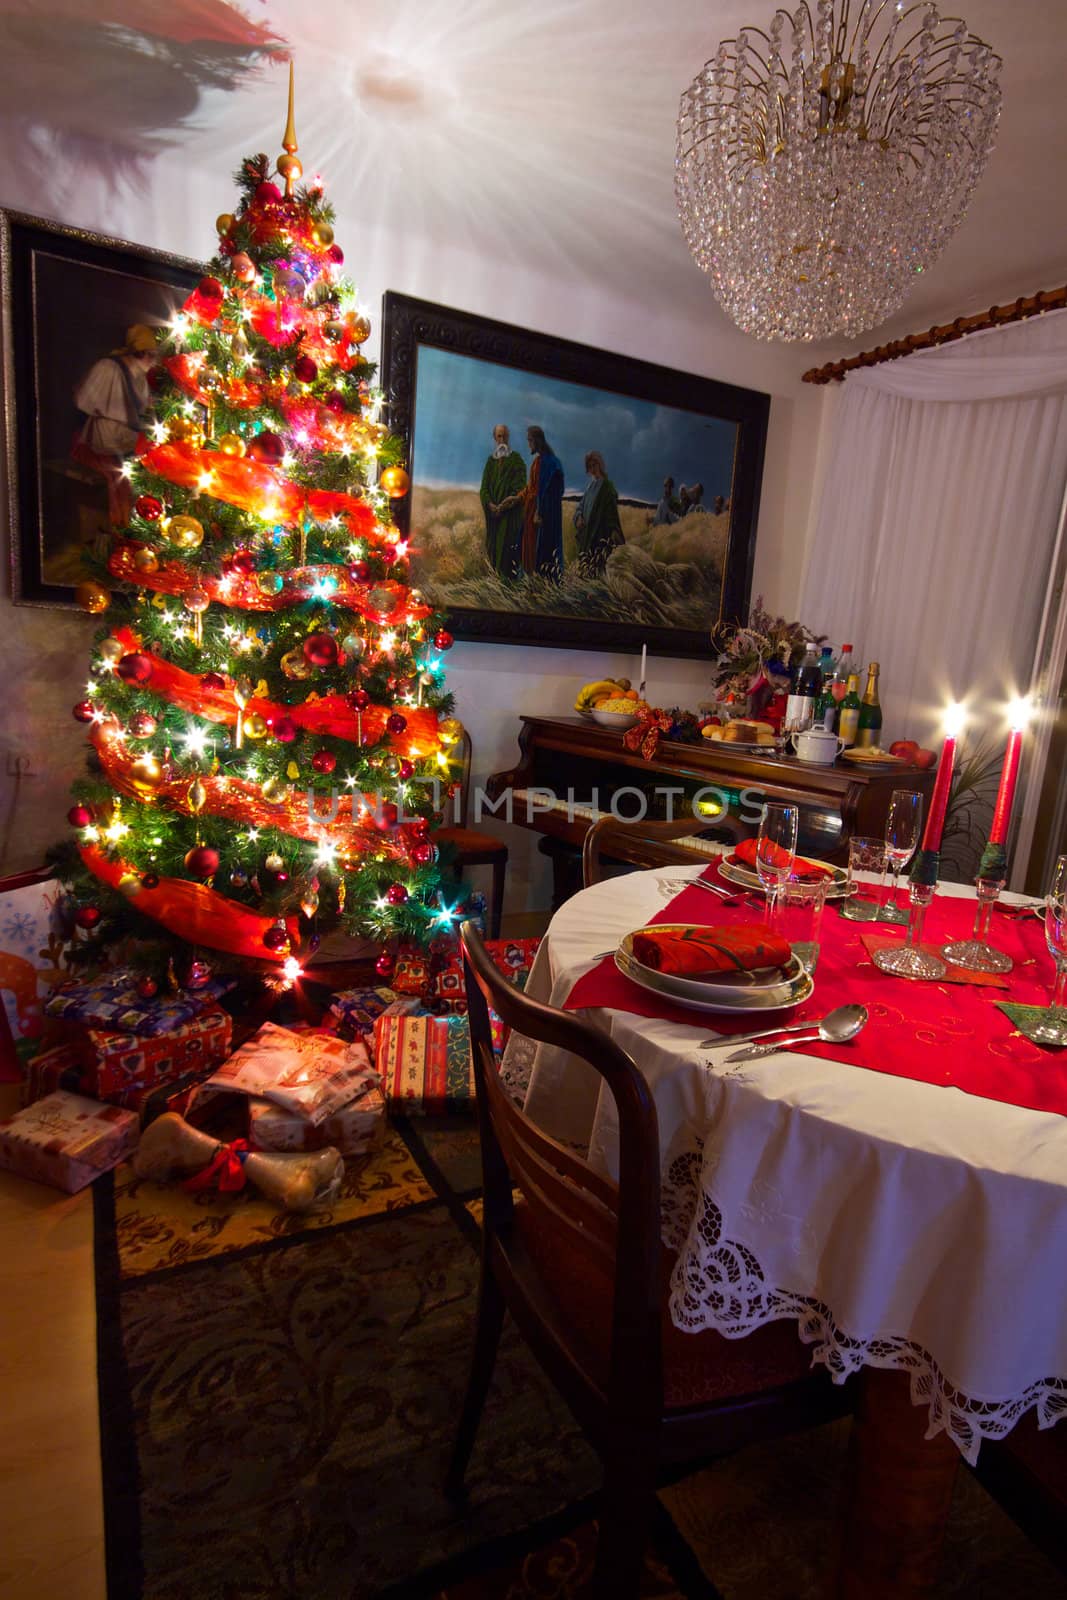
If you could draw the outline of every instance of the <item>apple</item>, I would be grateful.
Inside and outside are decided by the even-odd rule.
[[[914,765],[921,770],[927,770],[933,767],[937,761],[937,755],[935,751],[923,748],[919,748],[916,752],[913,758]]]
[[[889,753],[913,763],[920,748],[915,740],[897,740],[890,746]]]

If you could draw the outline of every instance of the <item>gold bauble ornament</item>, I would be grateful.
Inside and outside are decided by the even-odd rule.
[[[451,717],[442,720],[438,725],[437,731],[440,742],[446,747],[452,747],[462,739],[463,733],[463,727],[459,720]]]
[[[332,225],[324,221],[320,221],[313,226],[312,235],[315,242],[324,248],[333,243],[335,235]]]
[[[115,664],[127,653],[125,648],[117,639],[109,638],[101,642],[98,648],[101,658],[108,663]]]
[[[126,872],[120,878],[118,884],[119,891],[127,897],[132,899],[141,892],[142,884],[137,874],[133,872]]]
[[[207,802],[208,794],[205,786],[199,778],[190,783],[186,798],[189,809],[193,814],[200,814]]]
[[[278,158],[276,165],[276,170],[286,180],[287,186],[296,181],[302,174],[302,164],[296,154],[286,153]]]
[[[261,571],[256,576],[256,585],[264,595],[269,596],[280,593],[284,585],[284,579],[281,573],[270,571]]]
[[[256,740],[264,738],[269,730],[264,718],[259,713],[252,713],[244,718],[244,733],[246,738]]]
[[[229,457],[244,457],[246,450],[245,440],[237,433],[229,432],[219,436],[218,445],[220,452]]]
[[[280,854],[272,851],[265,857],[264,866],[267,870],[275,873],[283,870],[284,864],[284,860]]]
[[[106,610],[110,602],[110,592],[95,580],[89,578],[75,587],[75,599],[80,608],[91,615],[97,615]]]
[[[157,757],[149,752],[144,752],[131,764],[131,777],[136,784],[152,789],[158,786],[163,776],[162,766]]]
[[[410,476],[404,468],[397,466],[389,466],[382,471],[380,478],[380,486],[390,498],[401,498],[407,494],[410,487]]]
[[[211,604],[211,596],[206,590],[198,586],[192,589],[185,595],[183,603],[186,610],[195,615],[204,614]]]
[[[285,803],[289,788],[283,779],[272,775],[266,779],[261,788],[261,796],[266,803],[272,806],[279,806]]]
[[[149,547],[143,547],[135,552],[133,559],[133,563],[136,569],[146,575],[151,575],[158,571],[160,563],[157,553]]]
[[[172,441],[184,442],[197,446],[203,443],[203,431],[199,418],[180,415],[169,419],[166,425],[168,439]]]
[[[181,549],[192,550],[199,548],[204,538],[204,529],[202,523],[194,517],[182,514],[171,517],[167,530],[167,538]]]
[[[314,669],[304,656],[302,650],[293,650],[285,654],[281,659],[280,663],[281,669],[287,678],[298,680],[307,679],[313,675]]]
[[[219,235],[226,236],[232,229],[236,220],[233,214],[229,213],[222,213],[216,219],[215,227]]]
[[[372,329],[371,321],[366,315],[359,313],[353,313],[346,320],[346,329],[351,342],[357,345],[364,343],[370,336]]]
[[[385,776],[396,779],[399,775],[401,762],[399,758],[392,754],[386,754],[381,759],[381,770]]]

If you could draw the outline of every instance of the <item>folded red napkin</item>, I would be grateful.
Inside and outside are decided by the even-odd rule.
[[[771,861],[782,867],[791,867],[791,876],[798,881],[812,881],[824,876],[833,876],[833,868],[798,857],[794,857],[771,842],[764,850]],[[754,838],[740,841],[729,861],[755,872],[757,865],[757,840]]]
[[[633,935],[633,955],[643,965],[662,972],[690,976],[784,966],[790,959],[790,945],[761,922],[672,930],[646,929]]]

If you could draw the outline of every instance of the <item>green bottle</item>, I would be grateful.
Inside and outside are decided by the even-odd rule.
[[[839,713],[838,734],[847,747],[856,743],[862,706],[858,693],[859,679],[858,674],[853,674],[848,677],[846,695],[840,704]]]
[[[836,733],[838,722],[838,705],[831,692],[832,677],[824,682],[823,689],[816,702],[815,713],[815,725]]]
[[[856,743],[860,747],[872,748],[879,747],[883,721],[878,692],[879,662],[871,662],[868,669],[868,681],[861,705]]]

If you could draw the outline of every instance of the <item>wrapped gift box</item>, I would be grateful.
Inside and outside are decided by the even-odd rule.
[[[366,1048],[361,1042],[351,1043],[321,1032],[296,1032],[267,1022],[205,1081],[195,1101],[223,1092],[237,1093],[249,1097],[265,1098],[317,1126],[345,1106],[366,1086],[371,1070]]]
[[[385,1129],[385,1101],[379,1083],[368,1063],[371,1081],[347,1104],[316,1127],[303,1117],[265,1099],[254,1098],[249,1101],[249,1139],[253,1149],[265,1151],[300,1151],[332,1146],[346,1156],[362,1155],[377,1146]]]
[[[55,985],[62,981],[65,944],[58,914],[60,887],[55,878],[44,882],[20,884],[0,895],[0,992],[14,1042],[28,1041],[18,1054],[30,1053],[44,1030],[44,1001]]]
[[[100,1100],[128,1103],[123,1097],[135,1092],[142,1093],[195,1073],[203,1076],[229,1055],[232,1038],[232,1020],[218,1005],[213,1004],[165,1035],[145,1036],[103,1030],[63,1023],[60,1043],[83,1070],[82,1091]]]
[[[106,1106],[75,1094],[59,1091],[0,1122],[0,1167],[73,1194],[116,1166],[135,1148],[140,1130],[137,1114],[114,1106]]]
[[[73,1048],[66,1043],[35,1055],[25,1066],[25,1075],[20,1093],[20,1104],[24,1107],[35,1103],[60,1089],[73,1093],[86,1093],[85,1077],[86,1069]]]
[[[107,974],[95,980],[68,985],[54,993],[46,1004],[46,1016],[92,1027],[144,1037],[168,1036],[197,1017],[234,985],[230,980],[212,980],[194,990],[186,990],[176,995],[162,995],[146,1000],[137,995],[134,981],[128,973]]]
[[[521,940],[504,940],[486,941],[485,948],[497,969],[517,987],[524,990],[540,941],[539,937]],[[457,951],[448,964],[436,977],[430,1002],[432,1009],[448,1014],[465,1015],[467,1006],[462,954]]]
[[[421,956],[400,956],[395,961],[392,979],[392,988],[399,994],[423,998],[431,992],[433,982],[428,959]]]
[[[465,1016],[381,1016],[375,1027],[375,1060],[388,1109],[406,1113],[437,1113],[470,1107],[475,1096],[468,1026]]]
[[[342,1036],[348,1038],[361,1038],[371,1034],[378,1017],[384,1014],[407,1014],[420,1004],[415,996],[400,996],[390,987],[373,988],[357,988],[338,992],[333,998],[330,1011]]]

